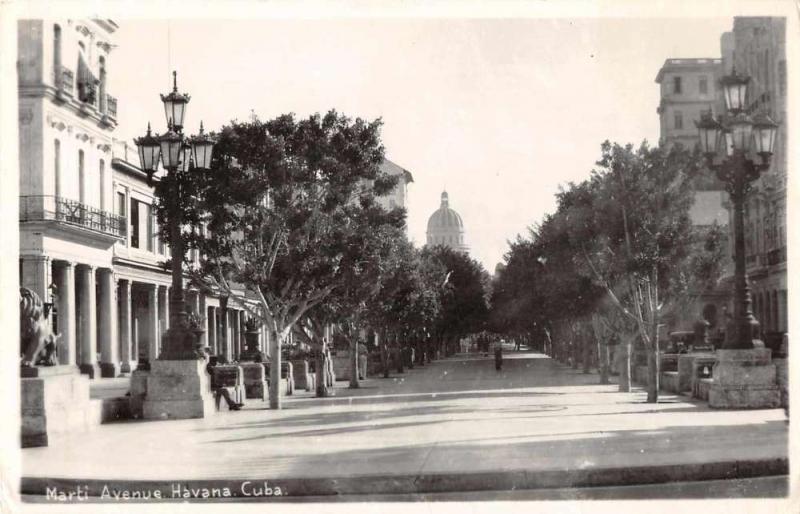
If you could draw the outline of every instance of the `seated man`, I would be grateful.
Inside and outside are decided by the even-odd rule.
[[[235,402],[231,399],[229,391],[223,387],[218,387],[215,382],[214,377],[213,368],[218,365],[227,363],[224,356],[209,356],[207,352],[208,362],[206,369],[207,373],[209,373],[211,381],[211,387],[215,394],[215,403],[219,404],[220,397],[224,398],[230,410],[234,410],[235,411],[240,410],[243,405],[244,404]]]

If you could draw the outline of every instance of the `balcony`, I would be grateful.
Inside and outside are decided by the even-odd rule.
[[[767,252],[767,264],[771,266],[780,264],[786,262],[787,258],[787,249],[786,246],[774,249]]]
[[[56,65],[54,72],[54,84],[56,88],[56,95],[60,100],[64,101],[74,96],[74,72],[64,66]]]
[[[56,196],[32,195],[30,196],[20,196],[19,217],[19,222],[35,222],[50,221],[85,230],[98,234],[124,240],[126,236],[126,218],[94,208],[76,201]]]

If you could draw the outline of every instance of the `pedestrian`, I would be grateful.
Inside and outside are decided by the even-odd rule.
[[[502,367],[503,356],[502,355],[502,348],[503,340],[501,339],[499,343],[495,344],[494,351],[495,365],[496,371],[500,371]]]
[[[207,351],[205,354],[208,362],[206,368],[206,372],[210,375],[211,383],[211,388],[215,395],[215,403],[219,405],[220,398],[224,398],[230,410],[236,411],[240,410],[243,405],[242,403],[234,402],[230,396],[229,392],[226,388],[217,386],[214,380],[214,374],[213,369],[218,365],[225,363],[225,356],[210,356]]]
[[[515,351],[520,351],[521,347],[521,344],[520,339],[515,339]]]

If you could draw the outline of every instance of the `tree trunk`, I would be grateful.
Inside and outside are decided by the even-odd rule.
[[[282,340],[281,331],[273,328],[272,337],[270,341],[270,366],[269,389],[269,403],[270,409],[281,409],[281,396],[280,392],[281,378],[281,354]]]
[[[359,355],[358,339],[351,336],[350,339],[350,353],[351,375],[349,383],[349,388],[354,389],[360,388],[358,359]]]
[[[378,340],[381,353],[381,360],[383,371],[383,378],[389,378],[390,374],[389,369],[389,349],[387,345],[388,340],[388,336],[381,339],[383,340],[378,339],[380,336],[376,331],[376,338]]]
[[[601,337],[598,341],[598,356],[600,371],[600,384],[609,384],[609,352],[605,337]]]
[[[659,365],[657,351],[657,342],[653,344],[655,349],[648,349],[647,355],[648,369],[647,401],[649,403],[658,403],[659,373]]]
[[[317,357],[316,368],[315,376],[316,374],[316,397],[326,397],[330,396],[330,391],[328,387],[328,382],[327,369],[328,365],[327,360],[327,344],[324,339]]]
[[[631,392],[631,362],[632,344],[633,338],[628,336],[623,344],[620,345],[621,361],[621,367],[619,375],[619,392]]]
[[[658,334],[659,330],[658,325],[658,320],[656,317],[651,324],[651,342],[648,353],[648,388],[647,403],[658,403],[660,383],[660,362]]]

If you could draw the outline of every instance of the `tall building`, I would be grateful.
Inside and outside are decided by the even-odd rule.
[[[722,58],[671,58],[666,60],[655,79],[660,87],[660,102],[657,110],[660,121],[660,144],[668,146],[679,143],[692,150],[699,139],[693,121],[699,119],[701,114],[707,111],[719,112],[722,107],[719,80],[722,75]]]
[[[745,250],[747,271],[755,315],[760,323],[763,336],[774,346],[788,329],[787,288],[787,261],[786,207],[787,177],[787,138],[788,134],[786,56],[785,49],[786,19],[776,17],[735,17],[732,32],[722,37],[732,40],[732,50],[724,61],[725,72],[729,73],[735,64],[737,73],[751,76],[747,94],[747,111],[752,112],[763,111],[780,124],[770,168],[754,183],[745,208]]]
[[[92,377],[112,377],[136,368],[140,362],[158,357],[162,335],[168,329],[170,274],[162,267],[170,251],[159,238],[154,215],[154,195],[144,173],[132,162],[138,159],[135,148],[114,139],[117,100],[107,92],[107,79],[116,24],[111,20],[25,20],[18,22],[19,92],[19,216],[21,285],[35,291],[44,302],[53,304],[51,321],[55,332],[61,334],[57,351],[60,364],[75,365]],[[202,338],[213,351],[236,359],[242,347],[244,311],[215,293],[188,287],[187,298],[190,309],[206,317],[207,330]]]
[[[392,209],[398,207],[407,208],[408,198],[408,184],[413,183],[413,175],[409,171],[393,162],[385,158],[380,167],[382,171],[392,176],[398,176],[398,182],[392,191],[388,194],[379,198],[378,201],[385,209]]]
[[[722,58],[670,58],[665,61],[655,80],[660,87],[660,101],[657,110],[660,123],[660,144],[668,148],[678,143],[692,151],[699,142],[699,136],[693,121],[699,120],[702,114],[707,112],[718,113],[723,112],[724,104],[719,80],[723,73]],[[728,225],[728,214],[725,204],[727,197],[723,184],[711,174],[703,174],[696,182],[695,200],[690,212],[690,216],[695,226],[709,226],[715,223],[722,225]]]
[[[112,257],[114,244],[126,236],[126,219],[112,213],[112,136],[116,123],[116,99],[107,92],[107,78],[116,24],[109,20],[21,20],[18,24],[18,46],[20,202],[20,260],[22,285],[33,290],[46,302],[56,299],[59,330],[62,334],[58,350],[59,358],[63,364],[80,364],[83,371],[96,377],[99,372],[95,353],[100,352],[103,375],[113,376],[117,370],[116,337],[116,303]]]
[[[445,190],[441,196],[441,205],[429,218],[427,226],[427,244],[431,246],[438,245],[446,246],[458,251],[468,252],[469,249],[465,242],[465,232],[463,220],[459,214],[449,206],[449,198],[448,194]]]

